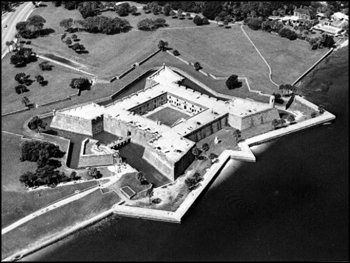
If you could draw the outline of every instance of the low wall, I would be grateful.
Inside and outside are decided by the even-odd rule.
[[[11,115],[22,112],[27,111],[30,109],[27,107],[25,108],[24,108],[14,111],[7,113],[1,115],[2,117]]]
[[[154,68],[150,68],[152,69],[149,69],[134,79],[129,83],[122,88],[118,91],[111,95],[110,98],[113,100],[114,99],[121,93],[126,89],[127,89],[131,86],[136,82],[140,80],[143,76],[147,74],[151,71],[155,69]],[[120,100],[118,100],[112,103],[113,104],[118,101]]]
[[[81,142],[81,148],[79,157],[78,168],[83,168],[87,167],[96,166],[113,165],[113,155],[112,153],[100,154],[84,154],[86,146],[90,141],[90,140],[91,139],[87,138]]]
[[[110,209],[92,218],[74,226],[69,228],[66,230],[62,231],[53,237],[45,241],[44,241],[37,245],[35,245],[27,249],[25,249],[10,256],[4,259],[1,260],[4,261],[16,261],[17,256],[21,258],[25,256],[29,255],[58,241],[76,232],[81,229],[93,224],[113,214],[113,210],[111,209]]]
[[[146,57],[146,58],[139,62],[137,63],[140,65],[141,65],[147,61],[149,59],[160,52],[162,51],[159,49],[158,50],[154,52],[150,55]]]
[[[71,98],[69,97],[66,98],[57,100],[48,102],[40,105],[38,106],[41,107],[46,106],[61,102],[71,100]]]
[[[173,56],[183,62],[188,65],[189,65],[191,64],[187,61],[183,59],[178,56],[176,56],[172,53],[170,51],[166,51],[167,53]]]
[[[137,67],[133,66],[131,68],[122,73],[118,76],[115,78],[120,79],[122,78],[136,68]]]
[[[332,120],[335,119],[335,115],[332,114],[328,112],[324,112],[323,114],[311,119],[282,128],[260,135],[245,140],[246,143],[250,146],[261,144],[279,137],[309,128]]]
[[[325,58],[333,52],[334,48],[331,48],[329,51],[316,62],[307,70],[296,80],[290,85],[295,85],[303,78],[313,69]]]

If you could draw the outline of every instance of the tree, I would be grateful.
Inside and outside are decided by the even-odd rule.
[[[77,174],[76,171],[72,171],[70,175],[70,179],[73,180],[75,180]]]
[[[167,46],[168,46],[168,42],[161,40],[160,40],[158,44],[158,48],[163,51],[165,51]]]
[[[142,185],[142,182],[146,180],[146,179],[143,173],[142,172],[138,172],[137,174],[137,178]]]
[[[66,36],[68,34],[65,33],[61,35],[61,41],[63,41],[63,40]]]
[[[72,88],[76,88],[80,90],[83,90],[89,88],[91,84],[89,80],[86,78],[73,78],[70,84],[70,85]]]
[[[15,54],[10,57],[11,64],[14,64],[16,66],[21,66],[25,64],[26,62],[26,61],[23,55],[22,55],[18,53]]]
[[[49,65],[47,61],[46,61],[39,63],[39,66],[42,71],[49,70],[53,69],[52,68],[52,65]]]
[[[68,32],[72,30],[71,29],[73,24],[73,19],[71,18],[67,18],[69,19],[63,19],[59,24],[60,28],[61,27],[67,28],[66,29]]]
[[[276,130],[277,126],[278,128],[279,123],[280,122],[276,119],[274,119],[272,120],[272,124]]]
[[[220,1],[216,2],[210,1],[205,1],[203,7],[202,12],[203,16],[207,18],[207,19],[214,20],[217,15],[222,11],[222,4]]]
[[[17,73],[14,78],[18,83],[23,84],[25,83],[27,75],[25,73],[21,72],[22,73]]]
[[[82,44],[76,43],[71,47],[71,48],[77,52],[77,53],[82,51],[86,49],[85,48]]]
[[[15,90],[17,94],[20,94],[25,92],[28,91],[26,86],[24,85],[19,85],[15,87]]]
[[[232,75],[227,79],[226,84],[227,88],[229,89],[233,89],[237,87],[239,82],[238,81],[238,76],[234,74]]]
[[[192,150],[192,153],[195,157],[197,159],[200,153],[200,150],[196,147],[195,146]]]
[[[39,15],[36,15],[29,17],[27,21],[29,22],[29,25],[33,25],[36,29],[35,31],[39,32],[39,37],[41,31],[44,26],[44,24],[46,21],[44,18]]]
[[[121,4],[117,6],[116,6],[115,10],[118,15],[121,16],[127,16],[129,14],[129,10],[130,6],[129,3],[125,3]]]
[[[322,114],[326,111],[325,110],[323,106],[321,104],[318,108],[319,113]]]
[[[292,123],[296,120],[295,119],[294,115],[290,114],[289,116],[288,114],[287,120],[291,123]]]
[[[166,25],[166,20],[163,18],[156,18],[154,21],[156,26],[159,27],[164,27],[165,23]]]
[[[175,17],[176,15],[175,11],[173,10],[171,10],[169,14],[170,16]]]
[[[34,130],[39,133],[40,131],[40,129],[45,129],[47,125],[47,123],[42,120],[42,119],[37,116],[35,116],[29,121],[28,125],[29,129]],[[46,155],[48,156],[47,159],[51,158],[49,152],[45,152],[45,157]]]
[[[205,25],[210,24],[209,20],[205,17],[203,17],[202,20],[202,25]]]
[[[12,41],[6,41],[6,45],[8,48],[9,52],[11,52],[10,47],[10,45],[11,47],[14,43],[13,39]]]
[[[215,20],[217,23],[218,24],[221,20],[221,19],[218,15],[217,17],[216,15]]]
[[[170,14],[171,8],[170,4],[167,3],[163,8],[163,12],[165,16],[169,16]]]
[[[234,138],[236,139],[236,143],[238,143],[239,138],[241,138],[241,131],[237,129],[235,129],[233,133]]]
[[[202,68],[199,62],[195,62],[194,65],[195,70],[197,71],[201,69]]]
[[[26,107],[30,104],[30,100],[26,97],[25,96],[22,98],[22,102]]]
[[[72,43],[72,42],[71,38],[68,37],[65,42],[68,46],[69,48],[70,46]]]
[[[151,186],[151,187],[147,192],[146,194],[149,198],[149,204],[151,204],[151,199],[153,196],[154,195],[153,190],[153,186]]]
[[[204,143],[202,146],[202,150],[205,152],[209,150],[209,144],[208,143]]]
[[[218,155],[214,153],[210,153],[209,155],[209,159],[213,160],[217,158],[218,156]]]
[[[197,26],[202,25],[202,18],[200,16],[196,15],[193,20],[193,21]]]
[[[40,75],[36,75],[38,76],[35,76],[36,81],[40,84],[42,84],[44,80],[44,77]]]
[[[181,54],[177,51],[179,50],[174,50],[173,52],[174,56],[179,56]]]
[[[143,30],[152,30],[156,28],[156,24],[154,20],[147,18],[145,19],[144,19],[138,22],[137,25],[138,29]]]

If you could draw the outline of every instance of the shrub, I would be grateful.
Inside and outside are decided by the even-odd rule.
[[[195,62],[194,65],[195,70],[197,71],[201,69],[202,68],[199,62]]]
[[[210,159],[212,160],[218,157],[218,155],[214,153],[210,153],[209,158]]]
[[[227,88],[229,89],[233,89],[237,87],[239,82],[238,81],[238,76],[234,74],[232,75],[227,79],[226,84]]]
[[[179,50],[174,50],[173,53],[175,56],[179,56],[181,54],[177,51]]]
[[[193,21],[197,26],[202,25],[202,18],[198,15],[196,15],[193,20]]]

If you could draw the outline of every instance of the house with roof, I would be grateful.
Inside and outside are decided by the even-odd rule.
[[[296,8],[294,11],[294,16],[298,17],[299,19],[306,20],[312,20],[316,17],[316,13],[310,8],[305,8],[299,7],[301,8]]]

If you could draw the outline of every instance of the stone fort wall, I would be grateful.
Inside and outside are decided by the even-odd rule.
[[[56,112],[54,116],[53,117],[50,127],[63,130],[67,130],[73,132],[86,135],[93,136],[103,131],[103,115],[102,115],[90,120],[76,116],[69,115],[61,112]]]
[[[81,148],[79,157],[78,168],[80,168],[96,166],[113,165],[113,155],[112,153],[100,154],[85,154],[87,145],[90,141],[94,141],[96,142],[98,140],[94,140],[87,138],[81,143]]]
[[[184,137],[195,142],[197,142],[222,129],[228,124],[228,114],[225,114],[218,118],[213,121],[212,121],[190,133],[185,136]]]
[[[241,127],[240,129],[242,130],[250,128],[254,126],[258,126],[262,124],[271,123],[271,128],[273,128],[272,124],[272,120],[275,119],[280,119],[277,108],[271,108],[266,110],[265,110],[242,118]]]
[[[112,117],[113,116],[106,115],[108,116],[104,116],[104,118],[103,127],[104,131],[111,133],[115,135],[125,137],[123,138],[130,137],[131,137],[131,141],[138,144],[146,147],[147,146],[149,141],[159,136],[158,134],[149,132],[150,131],[140,129],[139,127],[131,123],[128,123],[117,119]]]

